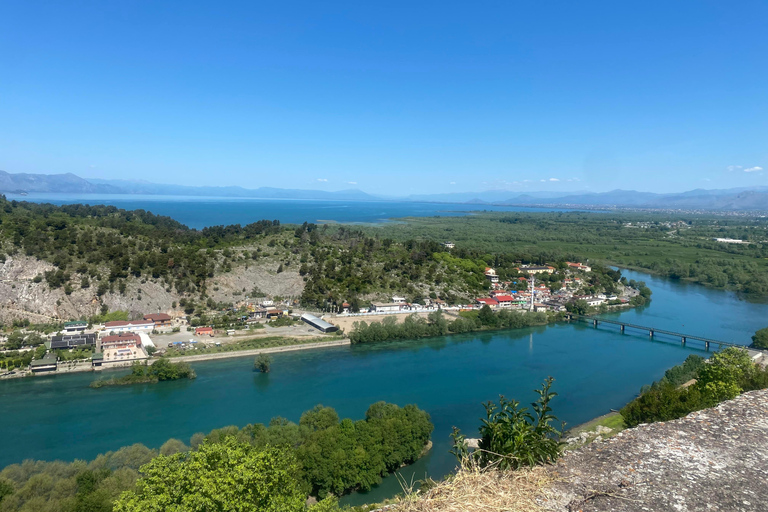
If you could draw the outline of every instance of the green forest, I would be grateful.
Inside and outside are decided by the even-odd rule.
[[[412,404],[401,407],[383,402],[372,404],[362,420],[340,419],[334,409],[320,405],[303,414],[297,424],[282,418],[273,418],[269,424],[251,424],[241,428],[233,426],[193,435],[187,444],[172,438],[156,451],[139,444],[101,455],[91,461],[60,462],[27,461],[9,466],[0,471],[0,511],[57,512],[98,512],[119,511],[161,511],[183,506],[182,510],[270,510],[303,511],[308,495],[322,499],[330,495],[340,496],[356,489],[368,490],[384,476],[405,464],[410,464],[423,455],[433,429],[429,415]],[[336,510],[335,500],[329,498],[311,509],[316,512]]]

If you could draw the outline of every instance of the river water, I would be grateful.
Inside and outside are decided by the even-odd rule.
[[[666,369],[683,361],[690,353],[705,353],[691,344],[683,348],[677,340],[649,339],[646,333],[620,334],[617,328],[562,324],[543,327],[412,341],[275,354],[271,374],[253,373],[251,357],[196,363],[197,380],[154,385],[90,389],[88,383],[99,376],[91,374],[58,375],[0,382],[0,436],[6,440],[0,453],[0,467],[29,458],[51,460],[92,459],[96,454],[138,442],[157,448],[171,436],[187,441],[192,434],[224,426],[268,421],[278,415],[297,422],[301,413],[319,403],[336,408],[341,417],[362,418],[369,404],[382,400],[404,405],[413,402],[430,413],[435,426],[432,453],[402,471],[404,478],[440,477],[453,469],[455,462],[449,452],[451,426],[457,426],[470,436],[475,435],[483,411],[481,403],[503,394],[529,403],[536,397],[532,390],[551,374],[559,395],[552,403],[555,414],[572,426],[620,407],[633,398],[641,386],[661,377]],[[626,277],[646,281],[655,294],[649,307],[610,315],[634,323],[748,345],[754,331],[768,325],[768,305],[742,301],[736,294],[625,271]],[[396,478],[390,478],[369,493],[347,496],[343,502],[353,504],[379,500],[400,491]]]

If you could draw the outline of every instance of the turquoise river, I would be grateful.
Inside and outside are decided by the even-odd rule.
[[[620,334],[617,328],[562,324],[547,327],[362,346],[303,351],[275,355],[271,374],[259,374],[252,371],[252,357],[196,363],[197,380],[131,387],[92,389],[87,384],[100,376],[89,373],[0,381],[0,433],[5,441],[0,452],[0,467],[27,459],[87,459],[105,451],[138,442],[157,448],[170,437],[187,441],[191,435],[218,427],[268,421],[278,415],[297,422],[301,413],[319,403],[336,408],[341,417],[361,418],[370,403],[383,400],[403,405],[413,402],[430,413],[435,426],[432,452],[402,472],[405,479],[442,476],[454,469],[455,461],[448,452],[451,427],[455,425],[471,436],[477,431],[484,401],[495,399],[501,394],[528,402],[534,398],[533,390],[549,375],[556,378],[554,412],[571,426],[618,408],[632,399],[643,385],[661,377],[666,369],[681,362],[691,353],[703,353],[701,349],[660,337],[652,341],[643,333]],[[625,271],[626,277],[646,281],[653,291],[653,302],[644,308],[611,315],[628,322],[746,344],[755,330],[768,325],[768,305],[741,300],[736,294]],[[380,500],[401,490],[395,478],[390,477],[369,493],[358,493],[343,499],[350,504]]]

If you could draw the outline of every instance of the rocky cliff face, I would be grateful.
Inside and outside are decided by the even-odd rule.
[[[42,323],[88,317],[99,313],[102,302],[112,311],[119,310],[129,311],[133,319],[144,314],[158,312],[172,312],[172,304],[183,298],[174,290],[168,291],[166,286],[158,281],[131,278],[127,280],[125,293],[114,292],[98,297],[96,293],[98,282],[93,280],[89,288],[79,287],[80,276],[74,274],[71,282],[74,288],[71,294],[67,295],[63,288],[51,289],[44,280],[37,283],[33,281],[35,277],[55,268],[51,263],[16,254],[0,265],[0,323],[8,323],[16,319],[28,319],[34,323]],[[277,262],[266,262],[261,265],[253,265],[247,268],[240,266],[229,272],[218,275],[208,282],[209,294],[215,301],[236,302],[257,287],[266,295],[287,297],[300,296],[305,283],[296,271],[276,272]]]
[[[641,426],[625,431],[604,442],[597,442],[566,454],[553,468],[554,483],[544,502],[544,509],[554,511],[703,511],[707,510],[740,511],[768,510],[768,389],[746,393],[714,408],[696,412],[678,420]]]

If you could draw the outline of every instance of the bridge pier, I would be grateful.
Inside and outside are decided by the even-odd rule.
[[[598,325],[598,320],[596,319],[594,319],[593,322],[594,327],[597,327]]]
[[[623,335],[625,331],[625,326],[626,325],[622,324],[620,326],[620,331]]]
[[[682,337],[681,340],[681,344],[684,346],[685,345],[687,340],[686,341],[686,337]]]
[[[653,338],[654,334],[654,330],[653,329],[649,329],[649,337]]]
[[[710,347],[710,343],[709,341],[705,341],[705,349],[708,351]]]

